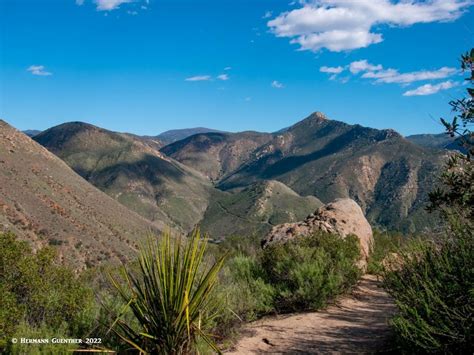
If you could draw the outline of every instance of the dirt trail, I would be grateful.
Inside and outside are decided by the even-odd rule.
[[[389,296],[384,291],[374,276],[367,275],[362,278],[352,295],[341,298],[338,303],[318,312],[306,313],[266,318],[252,323],[245,327],[242,333],[243,336],[229,354],[296,353],[373,353],[380,350],[389,333],[387,322],[396,309]]]

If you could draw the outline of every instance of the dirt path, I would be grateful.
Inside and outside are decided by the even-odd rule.
[[[390,298],[380,287],[379,283],[374,276],[366,275],[362,279],[352,295],[341,298],[338,303],[318,312],[295,314],[268,318],[257,321],[246,326],[242,333],[243,337],[228,354],[297,353],[372,353],[380,349],[389,333],[387,321],[396,309]]]

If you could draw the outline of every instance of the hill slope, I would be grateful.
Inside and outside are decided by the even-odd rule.
[[[91,185],[73,171],[62,161],[25,135],[0,120],[0,230],[12,231],[22,239],[27,240],[35,246],[50,244],[56,246],[63,261],[77,267],[96,264],[103,260],[123,258],[134,254],[134,248],[137,241],[150,231],[165,228],[162,224],[149,222],[120,204]]]
[[[211,179],[211,181],[218,181],[236,169],[246,161],[251,155],[254,150],[271,140],[273,136],[267,133],[251,132],[242,132],[238,133],[212,133],[198,134],[166,146],[160,150],[165,154],[199,171]]]
[[[159,221],[187,232],[200,220],[208,205],[208,201],[213,194],[219,193],[204,176],[190,168],[161,154],[157,149],[157,143],[137,136],[109,131],[95,126],[78,122],[63,124],[49,129],[34,137],[35,140],[65,161],[73,169],[91,183],[126,206],[152,221]]]
[[[218,186],[223,189],[228,189],[245,186],[252,182],[269,179],[281,181],[301,195],[314,195],[326,203],[336,198],[350,197],[359,203],[370,221],[376,224],[391,228],[410,231],[430,225],[430,218],[424,210],[427,194],[433,187],[437,169],[441,163],[444,153],[430,149],[426,149],[409,142],[393,130],[378,130],[336,121],[328,120],[322,113],[315,113],[299,122],[254,151],[248,161],[237,170],[220,181]]]
[[[194,128],[190,128],[170,130],[164,132],[155,137],[168,144],[181,140],[196,134],[207,133],[225,133],[225,132],[213,129],[202,127],[198,127]]]
[[[289,222],[295,222],[303,219],[323,204],[314,196],[302,197],[280,182],[276,181],[262,181],[251,185],[240,191],[225,195],[212,201],[209,206],[200,224],[202,231],[209,233],[215,240],[228,236],[256,235],[261,236],[268,232],[273,225]]]

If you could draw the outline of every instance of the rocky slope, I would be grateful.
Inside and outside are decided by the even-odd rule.
[[[199,171],[208,177],[212,181],[218,181],[232,172],[248,160],[254,150],[271,140],[273,136],[267,133],[251,132],[229,133],[214,133],[216,132],[194,135],[185,139],[166,146],[161,149],[163,153]]]
[[[215,194],[219,195],[220,191],[214,189],[210,181],[198,172],[164,155],[157,150],[161,142],[147,138],[109,131],[89,124],[77,122],[63,124],[49,129],[34,137],[36,141],[65,161],[71,168],[91,183],[124,205],[150,220],[162,222],[167,225],[186,232],[192,229],[202,217],[208,205],[210,198]]]
[[[322,113],[315,113],[286,130],[252,152],[247,161],[236,170],[219,181],[218,187],[225,190],[244,186],[256,181],[271,179],[281,181],[301,195],[315,195],[324,202],[329,202],[337,198],[348,197],[353,199],[359,204],[371,223],[385,227],[407,231],[418,230],[431,224],[430,217],[424,210],[427,194],[433,188],[435,177],[445,153],[430,149],[425,149],[408,141],[393,130],[378,130],[327,119]]]
[[[302,197],[280,182],[276,181],[262,181],[251,185],[240,191],[225,194],[211,202],[200,224],[202,230],[215,239],[220,239],[227,236],[240,236],[253,235],[260,237],[269,231],[274,225],[289,222],[295,222],[301,220],[323,204],[315,196]]]
[[[30,241],[34,248],[44,245],[53,245],[58,249],[61,260],[78,268],[99,263],[106,260],[115,260],[134,255],[137,242],[151,231],[157,231],[164,228],[163,223],[151,223],[123,206],[91,185],[72,170],[62,161],[25,135],[0,120],[0,231],[13,231],[19,238]]]

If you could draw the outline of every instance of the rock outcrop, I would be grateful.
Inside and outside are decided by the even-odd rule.
[[[269,245],[274,243],[285,242],[296,238],[310,235],[318,231],[322,231],[336,234],[345,237],[349,235],[355,235],[359,238],[361,253],[361,266],[365,265],[373,244],[373,235],[371,227],[364,215],[359,205],[352,199],[345,198],[343,199],[338,199],[318,209],[315,213],[310,215],[303,221],[292,223],[286,223],[275,226],[266,236],[261,243],[264,248]]]

